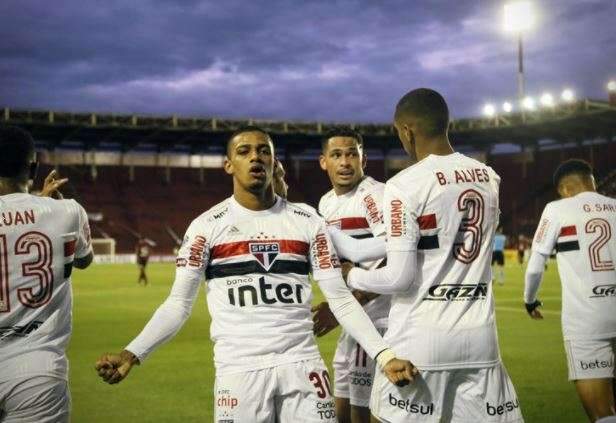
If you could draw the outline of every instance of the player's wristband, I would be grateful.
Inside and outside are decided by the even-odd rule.
[[[525,303],[525,306],[527,311],[529,315],[538,307],[543,306],[543,303],[537,299],[532,303]]]
[[[390,361],[395,358],[396,358],[395,353],[389,348],[387,348],[378,353],[376,357],[375,358],[380,368],[382,368]]]

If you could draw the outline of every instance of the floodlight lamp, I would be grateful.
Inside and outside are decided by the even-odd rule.
[[[610,80],[607,85],[607,88],[608,92],[616,92],[616,80]]]
[[[561,94],[561,99],[565,102],[570,103],[574,101],[575,97],[574,92],[570,89],[566,88],[568,89],[564,89]]]
[[[504,102],[502,106],[503,111],[506,113],[510,113],[513,109],[512,104],[509,102]]]
[[[483,108],[483,114],[488,117],[492,117],[495,115],[496,111],[494,105],[490,104],[486,104]]]
[[[534,110],[535,108],[535,100],[531,97],[525,97],[522,102],[522,105],[524,109],[529,110]]]
[[[519,33],[527,31],[531,29],[535,23],[533,6],[530,1],[523,0],[510,2],[504,5],[504,27],[505,31]]]
[[[542,106],[547,107],[553,107],[554,105],[554,100],[553,96],[549,93],[544,93],[540,98],[540,102]]]

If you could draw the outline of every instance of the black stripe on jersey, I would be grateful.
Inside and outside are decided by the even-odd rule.
[[[72,273],[73,262],[69,262],[71,263],[66,263],[64,266],[64,277],[65,279],[70,277]]]
[[[210,279],[243,275],[253,273],[263,274],[265,273],[284,274],[293,273],[297,274],[308,275],[310,267],[307,262],[288,260],[276,260],[272,265],[269,270],[265,270],[258,261],[250,261],[208,266],[206,270],[206,279]]]
[[[560,242],[556,244],[556,249],[557,253],[579,250],[580,249],[579,244],[580,243],[576,240],[577,241]]]
[[[421,236],[418,242],[417,248],[421,250],[437,249],[439,248],[439,244],[438,235],[432,235],[430,236]]]
[[[356,239],[360,239],[373,238],[374,236],[373,234],[369,233],[365,234],[355,235],[351,235],[352,238]]]

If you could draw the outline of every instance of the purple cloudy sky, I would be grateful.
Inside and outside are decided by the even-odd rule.
[[[513,98],[516,91],[516,41],[502,31],[502,0],[324,0],[320,1],[266,0],[61,0],[57,1],[1,0],[0,5],[0,106],[78,111],[166,114],[221,117],[339,121],[389,121],[397,98],[412,87],[427,86],[441,91],[449,102],[454,117],[479,116],[483,103]],[[616,0],[533,0],[540,13],[540,24],[526,39],[527,88],[530,94],[572,86],[580,97],[605,98],[606,81],[616,76]]]

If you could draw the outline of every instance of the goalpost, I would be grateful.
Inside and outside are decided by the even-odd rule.
[[[95,258],[98,262],[104,262],[113,263],[115,259],[116,240],[112,238],[93,238],[91,241],[94,254]]]

